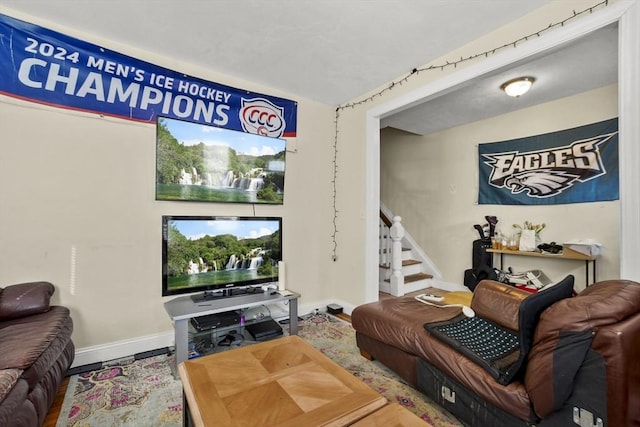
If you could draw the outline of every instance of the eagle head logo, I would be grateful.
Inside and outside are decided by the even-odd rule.
[[[537,170],[533,171],[529,171],[508,177],[504,183],[504,187],[510,188],[512,194],[517,194],[527,190],[529,196],[541,198],[552,196],[560,193],[566,189],[571,187],[579,177],[562,171],[546,170]]]

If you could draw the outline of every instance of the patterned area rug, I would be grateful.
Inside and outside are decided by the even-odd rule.
[[[180,381],[173,378],[170,366],[174,359],[173,355],[161,355],[135,361],[133,357],[106,362],[102,369],[71,377],[56,427],[123,426],[139,427],[143,426],[182,427],[182,391]],[[299,336],[304,339],[392,402],[397,402],[433,426],[440,427],[463,426],[453,416],[407,384],[394,373],[379,363],[368,361],[361,357],[355,343],[355,333],[350,324],[332,316],[321,314],[309,317],[299,323]]]

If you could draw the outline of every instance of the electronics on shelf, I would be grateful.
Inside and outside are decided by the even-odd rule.
[[[242,315],[239,310],[230,311],[191,318],[191,322],[195,329],[200,332],[223,327],[229,326],[240,323]]]
[[[254,340],[259,341],[267,340],[273,338],[278,337],[283,335],[283,330],[277,322],[272,319],[267,320],[246,325],[246,329],[253,338]]]

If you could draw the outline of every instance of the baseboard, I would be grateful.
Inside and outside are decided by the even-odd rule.
[[[461,291],[471,291],[467,287],[461,284],[448,282],[443,281],[439,279],[433,279],[433,286],[439,289],[453,292],[454,291],[460,292]]]
[[[134,355],[140,353],[154,350],[165,347],[170,347],[174,345],[174,332],[172,330],[158,334],[145,336],[89,347],[77,349],[75,355],[74,361],[71,368],[102,362]]]
[[[312,304],[306,304],[299,308],[299,313],[302,315],[315,312],[316,308],[317,309],[322,312],[327,312],[327,305],[332,304],[337,304],[343,307],[343,313],[350,315],[356,306],[347,302],[337,299],[331,299],[322,301]]]

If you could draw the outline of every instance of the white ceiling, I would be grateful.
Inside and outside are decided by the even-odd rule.
[[[406,73],[512,21],[551,1],[549,0],[233,0],[0,0],[0,6],[30,15],[49,22],[205,68],[333,106],[342,104],[381,86]]]
[[[392,127],[414,133],[424,135],[445,129],[498,115],[616,83],[618,74],[618,37],[617,24],[599,30],[553,51],[530,58],[525,62],[494,73],[478,81],[382,120],[381,127]],[[500,88],[503,83],[515,77],[530,76],[536,79],[530,91],[518,98],[512,98],[505,95]]]
[[[181,0],[0,0],[1,10],[21,12],[51,23],[120,43],[283,91],[287,93],[333,106],[344,104],[407,74],[413,69],[429,62],[540,7],[550,0]],[[392,127],[419,134],[427,134],[617,82],[617,28],[609,27],[561,49],[499,72],[446,95],[383,119],[381,127]],[[537,78],[531,92],[517,99],[506,97],[498,88],[505,81],[524,74]]]

